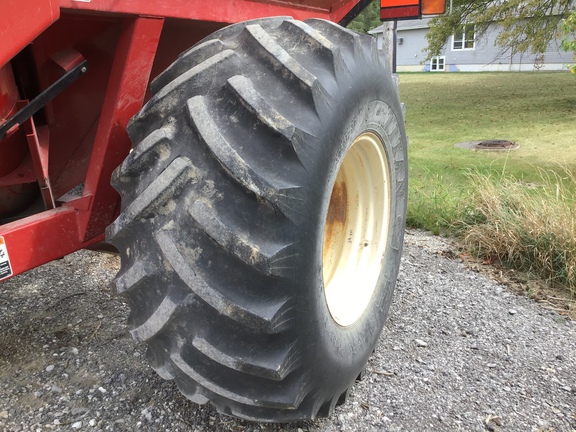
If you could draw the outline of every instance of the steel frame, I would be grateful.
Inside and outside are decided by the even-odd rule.
[[[116,49],[111,73],[94,145],[82,197],[64,203],[59,207],[0,226],[0,233],[8,250],[13,276],[62,256],[104,240],[104,229],[113,219],[118,201],[117,195],[110,185],[109,180],[113,169],[120,164],[129,151],[130,142],[125,130],[127,122],[142,106],[163,23],[162,19],[143,17],[125,17],[123,23],[119,41]],[[36,142],[38,148],[47,148],[47,139],[30,131],[30,139]]]
[[[181,19],[212,22],[231,23],[272,16],[291,16],[296,19],[321,18],[339,23],[360,0],[233,0],[223,1],[217,6],[212,2],[204,0],[189,0],[185,2],[160,0],[93,0],[89,2],[74,0],[60,0],[60,8],[71,10],[127,14],[131,15]]]
[[[358,12],[360,0],[230,0],[217,6],[204,0],[191,0],[186,2],[159,0],[94,0],[87,2],[72,0],[31,0],[30,4],[45,15],[36,15],[34,25],[19,33],[17,27],[10,27],[6,30],[15,34],[8,51],[0,53],[3,66],[16,52],[43,32],[64,13],[121,18],[122,22],[100,116],[98,122],[82,195],[78,197],[56,199],[52,192],[47,158],[59,156],[50,153],[50,129],[45,126],[37,126],[32,117],[19,126],[25,131],[46,210],[0,226],[0,235],[8,251],[13,276],[45,263],[104,240],[104,230],[113,220],[119,209],[118,196],[109,183],[113,171],[130,151],[130,141],[125,130],[129,120],[143,105],[150,76],[154,64],[165,19],[177,19],[224,24],[270,16],[289,15],[297,19],[322,18],[338,22]],[[0,8],[23,18],[18,8],[19,2],[12,0],[0,0]]]

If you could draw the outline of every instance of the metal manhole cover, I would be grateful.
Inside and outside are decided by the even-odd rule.
[[[455,144],[455,147],[473,150],[492,151],[499,151],[514,150],[520,147],[517,143],[511,141],[499,139],[493,139],[491,140],[473,141],[463,142]]]

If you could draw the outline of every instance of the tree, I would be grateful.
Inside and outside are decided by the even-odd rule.
[[[347,27],[351,29],[359,32],[366,33],[370,30],[381,25],[380,16],[380,0],[372,0],[370,4],[353,20],[350,23]]]
[[[567,17],[574,5],[574,0],[452,0],[452,12],[449,11],[444,15],[433,18],[430,22],[430,30],[427,34],[428,43],[427,52],[428,59],[440,54],[449,37],[453,34],[461,32],[465,23],[474,23],[477,40],[483,36],[491,23],[496,22],[501,25],[503,29],[496,39],[496,44],[501,48],[500,57],[508,52],[515,53],[531,52],[535,54],[540,54],[545,52],[549,43],[560,36],[560,22]]]
[[[561,48],[568,52],[571,51],[574,53],[574,59],[576,62],[576,11],[573,11],[570,16],[562,21],[561,28],[562,33],[564,37],[561,44]],[[569,66],[571,72],[576,75],[576,64],[572,64],[574,65]]]

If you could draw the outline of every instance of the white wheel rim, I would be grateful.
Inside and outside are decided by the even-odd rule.
[[[375,290],[381,270],[389,230],[390,212],[390,174],[387,156],[380,138],[372,132],[365,132],[356,138],[347,152],[340,166],[333,188],[325,222],[323,246],[323,269],[324,291],[329,312],[336,323],[344,327],[354,324],[367,309]]]

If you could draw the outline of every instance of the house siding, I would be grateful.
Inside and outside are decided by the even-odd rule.
[[[510,51],[501,55],[501,47],[496,46],[495,41],[502,28],[497,24],[493,24],[482,38],[476,39],[475,48],[470,50],[452,50],[452,36],[440,56],[445,56],[445,71],[526,71],[541,70],[546,71],[566,69],[566,64],[573,62],[572,54],[559,50],[559,42],[553,41],[544,55],[544,63],[537,61],[537,55],[524,53],[511,56]],[[427,47],[426,35],[429,29],[427,25],[428,19],[400,23],[397,32],[397,50],[396,57],[397,71],[404,72],[430,71],[430,61],[425,62],[426,55],[423,50]],[[378,38],[382,34],[374,31]]]
[[[397,44],[396,61],[397,68],[404,66],[414,66],[418,68],[418,70],[422,70],[424,66],[422,63],[424,62],[426,56],[423,50],[427,45],[427,41],[425,36],[429,29],[426,28],[422,28],[403,31],[397,31],[397,35],[396,40]]]

